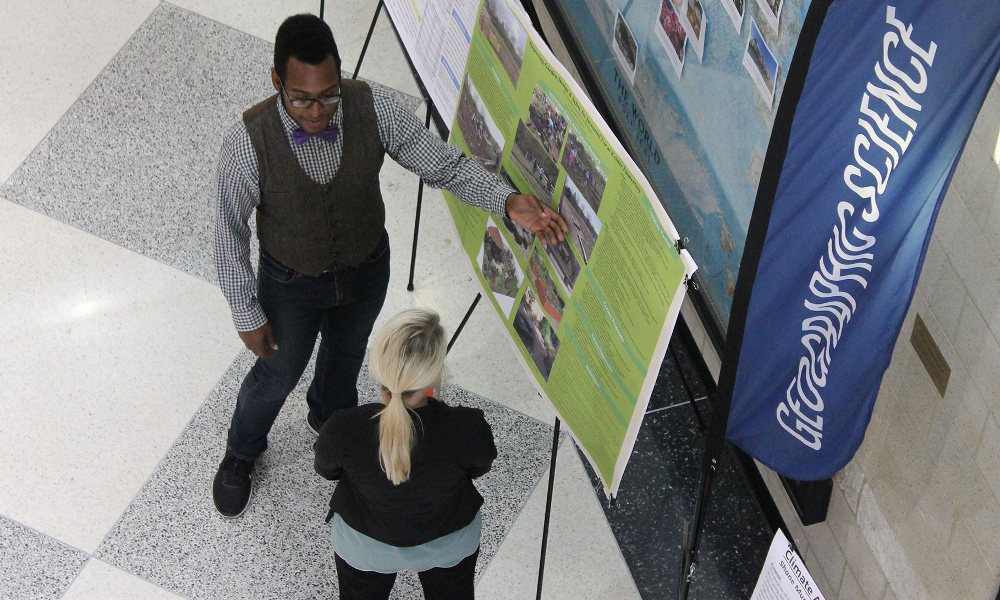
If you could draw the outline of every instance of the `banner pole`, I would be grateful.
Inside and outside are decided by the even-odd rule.
[[[359,70],[364,58],[375,28],[379,16],[383,5],[383,0],[379,0],[377,7],[364,43],[357,62],[356,66],[352,75],[352,79],[357,79]]]
[[[682,550],[682,566],[680,587],[678,596],[679,600],[686,600],[698,557],[698,551],[703,530],[704,515],[710,496],[712,486],[718,467],[718,459],[721,452],[726,423],[724,419],[713,418],[710,426],[693,521],[689,525],[685,522],[684,542]]]
[[[320,0],[319,18],[322,20],[324,17],[325,0]]]
[[[689,543],[683,551],[683,576],[680,587],[680,600],[686,600],[689,586],[698,557],[698,550],[702,534],[705,509],[724,445],[752,290],[755,281],[773,204],[787,151],[795,110],[802,93],[813,50],[828,9],[834,0],[815,0],[809,6],[787,75],[782,97],[778,107],[759,182],[735,289],[716,391],[713,398],[713,413],[709,429],[702,469],[702,478]]]
[[[558,448],[560,431],[560,421],[557,416],[554,423],[553,438],[547,495],[543,529],[536,595],[536,600],[541,600],[546,553],[554,486],[554,480]]]
[[[411,255],[411,260],[407,287],[407,291],[413,292],[414,288],[415,258],[416,260],[420,220],[424,182],[421,176],[418,186],[414,228]],[[426,98],[426,107],[425,128],[429,129],[433,110],[433,104],[431,98]]]

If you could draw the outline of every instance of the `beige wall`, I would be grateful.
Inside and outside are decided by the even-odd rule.
[[[853,461],[837,477],[826,522],[803,528],[787,499],[776,475],[764,466],[761,471],[808,565],[828,599],[947,599],[994,600],[1000,580],[1000,333],[1000,169],[992,159],[1000,130],[1000,84],[995,83],[977,121],[940,212],[915,296],[900,335],[863,444]],[[919,313],[952,370],[945,396],[941,397],[910,342],[914,321]],[[702,330],[695,334],[714,374],[718,374],[718,360]],[[690,324],[698,321],[689,305],[683,311]]]

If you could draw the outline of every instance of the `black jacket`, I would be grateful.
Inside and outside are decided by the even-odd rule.
[[[337,513],[353,529],[386,544],[402,547],[419,545],[461,529],[471,522],[484,501],[471,480],[488,472],[497,454],[491,429],[481,410],[464,407],[451,407],[430,397],[428,405],[413,411],[417,442],[411,454],[411,474],[408,480],[395,487],[379,465],[378,418],[373,418],[384,406],[378,403],[337,411],[324,425],[314,446],[316,471],[325,478],[339,481],[330,503],[331,513]]]

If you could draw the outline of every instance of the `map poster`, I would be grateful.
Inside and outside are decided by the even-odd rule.
[[[471,268],[508,332],[513,345],[544,398],[550,402],[599,475],[608,493],[616,494],[685,293],[687,280],[697,268],[686,250],[676,251],[677,232],[644,177],[578,86],[537,35],[519,5],[502,0],[483,0],[473,28],[453,125],[450,141],[523,193],[534,195],[560,213],[570,226],[565,241],[549,245],[506,219],[464,204],[449,194],[444,194]],[[636,53],[629,45],[630,32],[623,28],[622,58],[625,63]]]

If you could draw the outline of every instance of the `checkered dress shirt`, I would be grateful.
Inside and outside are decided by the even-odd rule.
[[[214,257],[222,290],[231,308],[237,331],[249,331],[264,326],[266,318],[257,300],[257,282],[250,261],[250,241],[252,233],[248,220],[260,202],[257,157],[242,119],[229,130],[224,138],[218,164]],[[399,164],[423,178],[427,185],[448,190],[466,203],[497,214],[504,214],[507,195],[517,192],[495,175],[488,172],[473,160],[465,157],[459,149],[449,145],[433,134],[384,87],[372,83],[374,106],[381,143],[387,154]],[[293,131],[299,127],[287,113],[280,98],[276,102],[287,140],[299,164],[312,180],[321,184],[329,181],[337,174],[343,152],[343,135],[338,136],[333,144],[314,136],[298,146],[293,143]],[[343,112],[338,108],[331,122],[341,126]]]

